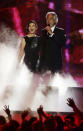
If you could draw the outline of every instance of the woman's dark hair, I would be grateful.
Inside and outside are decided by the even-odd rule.
[[[30,31],[27,29],[29,29],[29,25],[32,23],[34,23],[37,28],[38,28],[37,22],[34,20],[30,20],[32,21],[29,21],[26,27],[26,32]]]

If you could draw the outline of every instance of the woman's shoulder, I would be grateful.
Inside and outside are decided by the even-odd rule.
[[[41,37],[38,35],[31,37],[30,37],[26,35],[27,36],[25,36],[22,38],[26,40],[24,41],[30,40],[39,39]]]
[[[26,42],[29,38],[26,34],[23,38]]]
[[[37,34],[36,37],[40,38],[39,34],[38,36]]]
[[[26,35],[22,38],[26,39],[24,38],[30,38]]]
[[[21,40],[24,40],[28,38],[27,36],[23,36],[22,35]]]

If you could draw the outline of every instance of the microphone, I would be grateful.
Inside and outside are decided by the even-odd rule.
[[[50,24],[47,24],[47,26],[50,26]],[[46,26],[44,29],[46,30]]]
[[[50,35],[48,31],[47,32],[48,37]],[[50,24],[48,24],[46,25],[50,27]]]
[[[50,26],[50,24],[47,25]]]

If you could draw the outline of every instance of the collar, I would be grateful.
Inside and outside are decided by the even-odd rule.
[[[51,26],[52,33],[53,32],[56,26],[55,24],[52,28]]]

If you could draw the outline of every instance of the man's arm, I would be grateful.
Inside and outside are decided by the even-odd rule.
[[[9,121],[13,120],[12,119],[12,117],[10,112],[9,105],[7,106],[5,105],[3,110],[4,110],[8,117]]]
[[[83,114],[78,108],[75,103],[73,99],[69,98],[67,100],[68,103],[66,104],[71,107],[76,114],[77,114],[79,118],[83,119]]]
[[[43,111],[43,107],[41,105],[37,110],[37,112],[41,121],[42,121],[42,117],[44,117],[46,119],[49,117],[47,113]]]
[[[25,112],[24,110],[21,114],[22,121],[24,121],[26,117],[29,113],[27,109]]]
[[[66,34],[64,29],[58,29],[60,30],[58,34],[56,35],[54,32],[51,38],[50,36],[50,39],[54,40],[56,44],[57,42],[60,47],[61,47],[65,46],[66,40]]]

